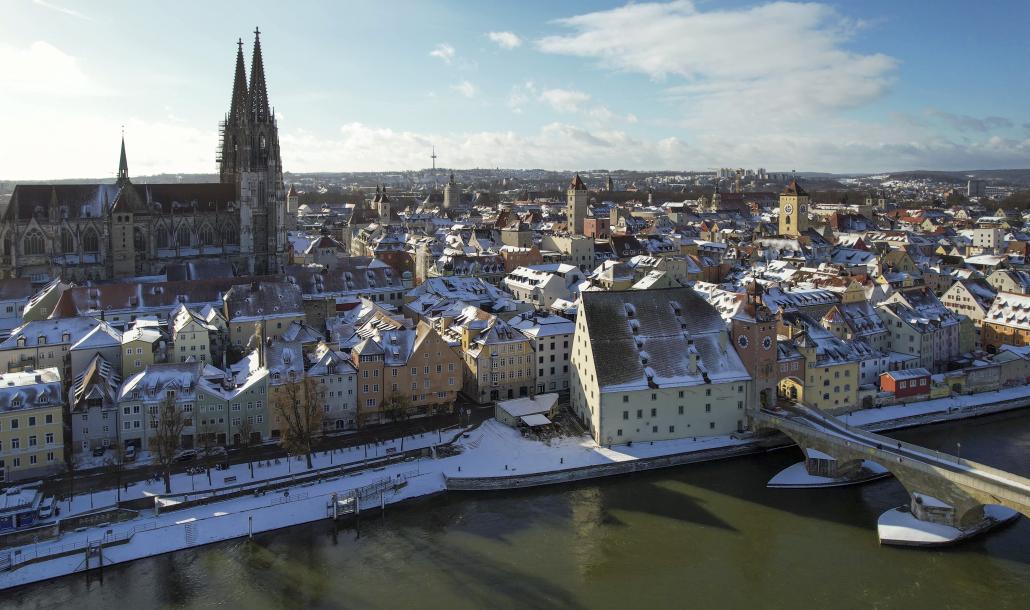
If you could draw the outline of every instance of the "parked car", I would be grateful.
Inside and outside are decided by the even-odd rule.
[[[205,455],[208,457],[224,457],[227,455],[227,451],[225,447],[219,446],[214,446],[216,447],[211,447],[205,450]]]
[[[103,456],[106,451],[106,447],[102,446],[97,446],[99,447],[94,448],[92,452],[93,457],[98,457]]]
[[[136,446],[131,445],[126,447],[123,453],[123,460],[126,462],[134,462],[137,457]]]
[[[185,450],[175,457],[175,462],[184,462],[191,461],[196,459],[198,454],[195,450]]]
[[[55,515],[55,501],[54,497],[45,497],[40,504],[38,511],[39,517],[41,519],[47,519]]]

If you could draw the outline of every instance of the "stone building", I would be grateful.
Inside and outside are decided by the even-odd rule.
[[[95,280],[161,274],[170,263],[186,260],[219,259],[230,261],[242,273],[276,273],[286,259],[286,201],[276,121],[268,102],[259,35],[255,30],[251,78],[247,85],[242,46],[240,41],[230,110],[222,124],[219,148],[219,182],[198,184],[133,184],[130,179],[124,137],[115,184],[17,184],[0,224],[0,278],[25,277],[40,285],[58,277],[75,280]]]

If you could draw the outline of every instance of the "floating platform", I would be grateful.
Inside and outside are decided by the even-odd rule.
[[[865,461],[855,477],[834,478],[817,476],[808,473],[804,462],[797,463],[783,470],[773,477],[766,485],[770,488],[821,488],[838,487],[863,484],[890,476],[892,475],[887,469],[877,463],[870,461]]]
[[[988,505],[984,507],[985,520],[970,529],[963,530],[950,526],[916,519],[907,505],[886,511],[878,519],[878,536],[881,544],[904,546],[929,547],[951,545],[1011,522],[1021,515],[1012,509],[997,505]]]

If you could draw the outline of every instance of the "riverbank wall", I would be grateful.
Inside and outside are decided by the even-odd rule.
[[[630,461],[585,466],[561,470],[513,475],[478,477],[445,475],[447,491],[494,491],[564,484],[703,462],[727,459],[795,446],[794,442],[784,435],[776,433],[753,437],[748,444],[637,459]],[[857,425],[861,428],[876,432],[884,432],[991,415],[1030,407],[1030,396],[977,406],[951,407],[944,410],[899,417]],[[878,408],[861,412],[868,417],[884,412]]]
[[[756,454],[793,445],[791,441],[778,433],[725,440],[730,444],[661,455],[642,456],[604,463],[558,469],[547,468],[502,476],[459,476],[440,467],[446,460],[429,460],[421,473],[410,471],[412,464],[406,462],[301,485],[279,495],[237,497],[217,505],[220,511],[201,515],[195,511],[203,507],[188,508],[152,518],[114,523],[82,532],[73,532],[59,541],[57,547],[35,549],[32,545],[9,551],[6,570],[0,565],[0,590],[80,572],[102,565],[106,566],[331,518],[331,499],[345,493],[347,488],[385,478],[404,477],[408,483],[388,496],[373,499],[366,508],[372,510],[423,499],[444,492],[486,492],[562,484]],[[875,409],[853,415],[870,420],[855,426],[880,431],[900,429],[996,414],[1030,407],[1030,396],[1012,399],[1011,394],[985,405],[937,403],[923,406],[920,412]],[[92,566],[87,559],[95,546],[99,554]],[[469,433],[459,432],[455,440]]]

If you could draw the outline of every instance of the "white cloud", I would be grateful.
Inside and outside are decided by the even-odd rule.
[[[699,11],[692,1],[680,0],[667,3],[648,2],[575,16],[556,22],[571,33],[544,37],[536,43],[542,52],[595,59],[606,68],[645,74],[657,82],[669,84],[668,99],[682,102],[691,124],[705,124],[714,119],[745,116],[764,124],[768,118],[788,120],[810,119],[812,114],[859,106],[880,97],[889,86],[897,61],[887,55],[853,53],[844,47],[859,26],[824,4],[775,2],[741,9]]]
[[[499,32],[489,32],[487,35],[490,40],[505,49],[513,49],[520,46],[522,43],[522,39],[514,33],[509,31],[501,31]]]
[[[570,113],[578,111],[581,105],[591,99],[590,95],[580,91],[563,89],[549,89],[541,92],[539,96],[540,101],[547,103],[558,112]]]
[[[21,48],[0,44],[0,66],[4,66],[3,71],[4,95],[21,94],[28,94],[64,97],[95,96],[106,95],[111,92],[99,84],[84,71],[78,58],[69,55],[46,41],[35,41],[26,48]]]
[[[525,81],[524,83],[513,86],[510,92],[507,105],[516,113],[521,113],[524,107],[531,99],[536,97],[537,93],[537,89],[533,81]]]
[[[367,171],[422,168],[429,166],[429,153],[433,145],[442,156],[446,156],[446,165],[454,167],[496,166],[516,168],[547,167],[573,169],[602,166],[665,168],[682,166],[669,153],[681,155],[690,147],[672,137],[673,145],[662,145],[633,137],[619,130],[591,130],[565,123],[549,123],[535,132],[525,135],[510,131],[488,131],[469,133],[424,133],[400,131],[357,123],[341,126],[338,134],[329,138],[305,131],[284,132],[281,137],[285,168],[290,171]]]
[[[477,94],[478,90],[474,84],[467,80],[464,80],[459,83],[451,87],[451,89],[467,98],[473,98]]]
[[[5,138],[20,144],[16,147],[0,147],[0,165],[5,179],[113,178],[117,169],[122,122],[115,118],[101,118],[94,113],[54,112],[48,115],[45,133],[59,135],[60,146],[54,146],[54,137],[40,137],[41,126],[31,122],[13,121],[5,127]],[[200,129],[168,119],[150,120],[130,117],[124,124],[129,167],[132,176],[181,172],[213,173],[217,171],[214,153],[218,135],[214,128]]]
[[[449,64],[453,60],[456,55],[456,51],[454,47],[447,43],[439,43],[429,54],[430,56],[438,58]]]

